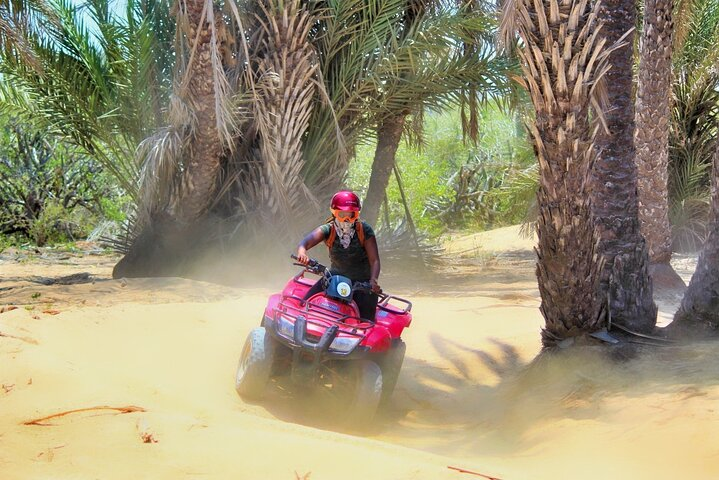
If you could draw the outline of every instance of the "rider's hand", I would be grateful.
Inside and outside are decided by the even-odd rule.
[[[382,290],[378,283],[376,279],[370,279],[370,286],[373,293],[378,294],[382,293]]]
[[[309,257],[307,255],[306,249],[303,247],[299,247],[297,251],[297,261],[303,265],[308,265],[309,261]]]

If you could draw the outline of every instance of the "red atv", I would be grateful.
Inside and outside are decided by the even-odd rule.
[[[261,399],[270,378],[289,375],[295,385],[305,386],[310,385],[333,391],[342,401],[342,408],[348,423],[366,422],[373,416],[379,404],[387,402],[396,384],[405,354],[406,345],[401,339],[402,331],[411,324],[411,303],[401,298],[381,293],[374,323],[360,318],[358,307],[352,299],[353,292],[358,289],[369,291],[369,283],[352,282],[349,278],[331,274],[328,268],[311,259],[307,266],[287,283],[283,291],[270,297],[260,325],[249,333],[241,354],[235,384],[237,392],[245,398]],[[324,290],[305,301],[304,296],[317,280],[324,283]],[[305,273],[319,275],[321,279],[306,278]]]

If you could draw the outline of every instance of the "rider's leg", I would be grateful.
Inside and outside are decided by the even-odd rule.
[[[377,294],[360,291],[355,291],[353,297],[359,309],[360,317],[367,320],[374,322],[375,318],[376,309],[378,301],[378,297]]]

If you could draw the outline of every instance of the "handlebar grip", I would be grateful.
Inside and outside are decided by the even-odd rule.
[[[313,268],[317,268],[321,267],[321,265],[317,260],[310,258],[307,264],[306,265],[302,264],[298,264],[301,266]],[[290,257],[295,260],[300,260],[298,259],[300,258],[293,254],[291,254]]]

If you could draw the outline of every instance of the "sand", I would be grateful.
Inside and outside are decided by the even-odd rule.
[[[394,272],[383,283],[386,289],[413,301],[414,322],[404,335],[408,354],[392,402],[362,434],[345,431],[330,422],[304,398],[273,383],[265,402],[246,403],[234,392],[233,377],[245,335],[258,324],[267,296],[282,286],[274,280],[252,288],[236,288],[174,278],[108,280],[115,258],[91,249],[79,253],[7,251],[0,254],[0,307],[20,307],[0,314],[0,479],[52,479],[463,479],[483,477],[447,468],[455,467],[503,479],[716,479],[719,475],[719,350],[712,344],[653,348],[631,361],[615,361],[597,352],[584,352],[533,361],[540,348],[539,298],[532,263],[532,239],[522,239],[514,227],[451,240],[448,251],[457,259],[435,276],[404,278]],[[27,421],[65,411],[102,406],[117,408],[135,406],[143,411],[87,410],[47,420],[46,425],[23,425]],[[43,286],[42,280],[88,271],[87,283]],[[663,322],[669,321],[678,296],[659,296]],[[688,279],[693,260],[679,256],[680,273]],[[289,266],[277,276],[288,277],[295,269]]]

